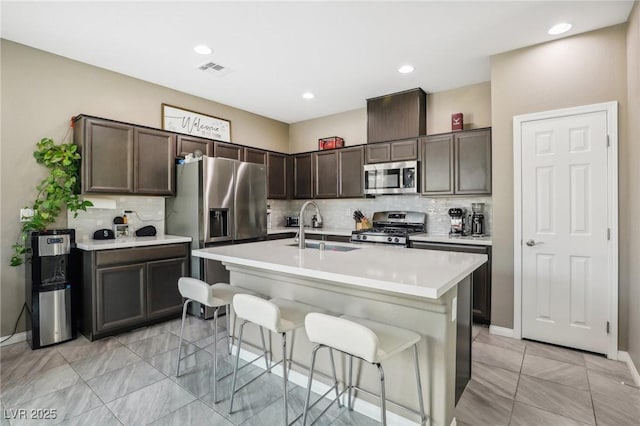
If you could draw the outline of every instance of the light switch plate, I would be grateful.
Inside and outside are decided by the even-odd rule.
[[[454,297],[452,303],[451,321],[454,322],[456,321],[457,315],[457,297]]]
[[[20,222],[26,222],[30,220],[34,215],[34,210],[29,208],[22,208],[24,209],[20,209]]]

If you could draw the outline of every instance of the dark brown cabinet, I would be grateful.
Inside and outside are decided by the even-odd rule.
[[[288,185],[292,179],[289,176],[288,170],[290,166],[288,167],[287,155],[272,152],[268,152],[266,161],[267,167],[267,172],[268,192],[267,197],[271,199],[286,199],[288,196]]]
[[[73,255],[78,265],[77,275],[81,287],[80,332],[91,340],[108,336],[162,320],[179,316],[182,304],[182,298],[177,289],[177,281],[182,276],[189,276],[189,243],[94,251],[73,250]]]
[[[420,88],[378,97],[367,100],[367,142],[372,143],[419,137],[426,134],[426,93]]]
[[[175,191],[175,171],[176,141],[175,134],[158,130],[142,128],[135,128],[134,133],[134,194],[172,195]]]
[[[89,117],[81,117],[76,122],[74,129],[74,141],[78,146],[82,157],[81,174],[81,187],[83,193],[112,193],[135,194],[170,195],[174,193],[175,156],[176,142],[175,135],[169,132]]]
[[[364,148],[361,146],[355,147],[343,148],[337,151],[338,159],[338,197],[343,198],[356,197],[360,197],[364,196],[363,168],[364,162]]]
[[[256,148],[244,147],[244,151],[243,155],[244,161],[253,163],[262,164],[267,164],[267,151],[262,150]]]
[[[368,164],[386,162],[405,161],[418,160],[418,139],[410,139],[408,140],[404,140],[389,142],[370,144],[366,145],[366,160]]]
[[[177,135],[177,153],[180,155],[186,153],[194,153],[199,150],[202,155],[209,156],[213,156],[213,141],[207,139],[184,135]]]
[[[294,192],[293,194],[294,198],[304,199],[313,198],[314,196],[314,188],[313,175],[314,177],[313,157],[312,153],[308,153],[304,154],[293,155]]]
[[[315,174],[315,198],[337,198],[338,194],[338,155],[336,151],[320,151],[313,154]]]
[[[214,142],[213,155],[215,157],[219,157],[232,159],[242,161],[243,159],[243,147],[241,146],[223,142],[216,141]]]
[[[448,134],[429,136],[421,139],[421,165],[422,187],[421,194],[426,195],[449,195],[453,194],[470,195],[487,194],[491,193],[491,131],[487,129],[481,129]]]

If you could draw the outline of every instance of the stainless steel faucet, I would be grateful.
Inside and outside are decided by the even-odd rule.
[[[302,206],[300,210],[299,217],[299,242],[298,240],[299,249],[303,249],[306,248],[305,242],[304,221],[304,217],[303,215],[306,208],[311,203],[315,208],[317,217],[321,222],[322,220],[320,213],[319,208],[315,202],[311,200],[305,202]]]

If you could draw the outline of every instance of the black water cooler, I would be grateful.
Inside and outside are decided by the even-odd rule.
[[[57,229],[37,232],[32,232],[27,243],[29,250],[27,255],[25,268],[26,272],[27,334],[27,339],[32,349],[36,349],[67,341],[76,338],[77,332],[72,311],[72,283],[70,277],[71,268],[70,261],[71,248],[75,243],[75,229]]]

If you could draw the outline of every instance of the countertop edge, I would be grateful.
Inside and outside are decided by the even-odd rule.
[[[125,248],[130,248],[159,245],[175,244],[180,243],[185,243],[193,241],[191,237],[168,235],[162,235],[164,236],[144,237],[137,237],[127,240],[95,240],[76,242],[76,248],[85,251],[92,251],[107,250]]]

